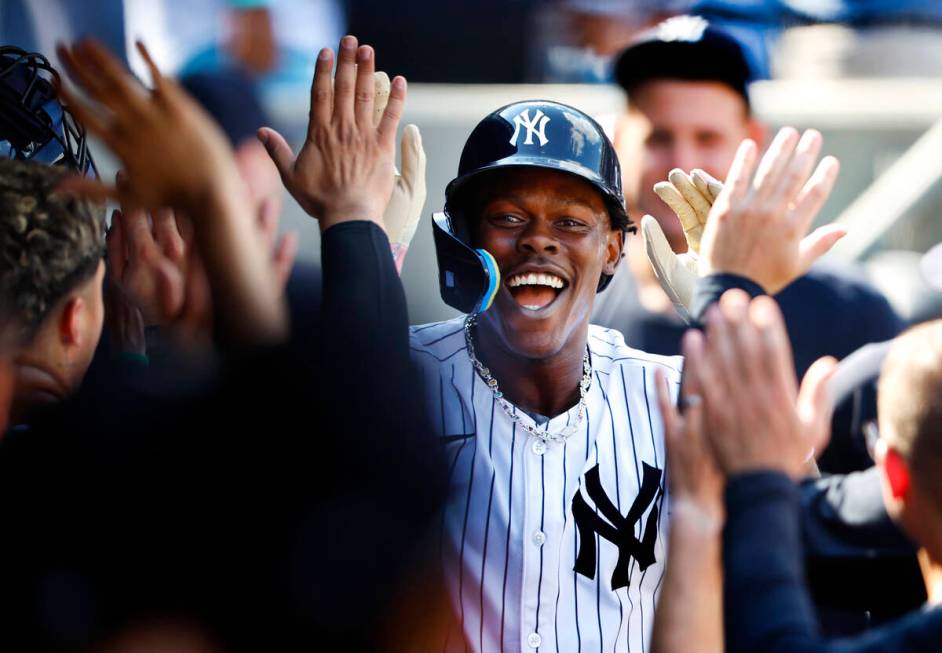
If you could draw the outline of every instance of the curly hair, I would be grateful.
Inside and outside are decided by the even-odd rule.
[[[104,253],[105,243],[104,207],[80,198],[54,192],[58,182],[67,171],[59,166],[47,166],[30,162],[0,159],[0,290],[4,307],[13,314],[6,315],[7,320],[16,322],[25,332],[24,337],[31,337],[45,318],[61,299],[94,274]]]

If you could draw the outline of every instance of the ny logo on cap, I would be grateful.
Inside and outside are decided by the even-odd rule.
[[[585,485],[588,495],[596,503],[596,509],[591,508],[579,492],[574,496],[572,510],[579,536],[579,547],[574,571],[590,579],[594,579],[597,565],[596,534],[617,547],[618,555],[611,579],[612,591],[629,586],[632,561],[636,562],[641,573],[656,561],[655,547],[658,531],[658,523],[661,470],[643,463],[643,477],[640,489],[626,516],[622,516],[602,487],[597,465],[585,474]],[[644,514],[650,508],[647,519],[644,523],[640,538],[635,534]]]
[[[545,146],[548,142],[545,132],[546,125],[551,119],[538,109],[531,120],[529,114],[529,109],[525,109],[514,117],[514,121],[515,129],[512,137],[509,141],[511,145],[516,146],[521,127],[526,129],[525,145],[529,145],[533,144],[533,135],[537,137],[541,146]]]
[[[684,15],[674,17],[664,21],[659,25],[657,35],[658,39],[665,42],[673,42],[677,41],[688,42],[694,42],[699,41],[702,37],[704,32],[709,25],[708,21],[699,16]]]

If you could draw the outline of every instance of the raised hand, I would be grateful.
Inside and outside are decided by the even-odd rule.
[[[691,330],[684,335],[683,348],[685,367],[680,397],[681,410],[677,408],[671,397],[663,372],[659,368],[655,373],[657,381],[657,400],[664,423],[667,452],[668,476],[670,483],[672,512],[680,510],[688,512],[687,518],[713,532],[719,532],[724,518],[723,495],[725,480],[714,459],[704,426],[703,399],[697,367],[702,359],[703,337],[699,331]]]
[[[806,235],[815,217],[830,194],[839,169],[837,159],[827,156],[815,167],[822,144],[821,134],[809,129],[800,137],[795,129],[786,126],[780,130],[756,169],[757,145],[748,139],[740,146],[723,188],[716,198],[702,234],[699,271],[703,274],[722,272],[747,277],[760,285],[770,294],[775,294],[802,274],[847,232],[834,224],[822,227]]]
[[[702,350],[687,351],[698,379],[705,406],[705,424],[718,465],[728,475],[763,470],[778,470],[799,478],[814,453],[823,449],[829,436],[831,412],[828,383],[836,366],[836,360],[828,356],[815,362],[807,372],[799,388],[796,382],[791,349],[780,311],[772,298],[764,296],[751,301],[743,291],[731,290],[724,294],[719,303],[708,310],[706,322],[706,343]]]
[[[112,188],[96,180],[74,177],[61,184],[61,190],[103,198],[118,198],[125,210],[174,208],[190,217],[199,257],[193,257],[205,272],[205,289],[212,292],[212,312],[227,338],[245,343],[260,344],[280,341],[288,335],[287,311],[265,244],[261,242],[230,147],[214,121],[173,81],[162,76],[142,43],[137,45],[153,77],[153,89],[144,89],[101,45],[86,40],[69,50],[60,46],[59,54],[72,76],[103,109],[99,111],[60,88],[63,97],[84,127],[99,136],[121,161],[127,179]],[[186,289],[183,314],[192,314],[186,307],[199,296],[197,283],[192,291]],[[188,269],[187,280],[201,278]]]
[[[128,302],[140,311],[145,326],[164,325],[172,321],[180,314],[184,301],[186,251],[183,239],[179,232],[173,209],[160,209],[150,216],[142,209],[133,209],[125,213],[117,209],[112,215],[111,227],[107,236],[108,274],[111,281],[123,294]]]
[[[78,120],[101,139],[121,160],[129,182],[113,187],[88,179],[73,179],[68,186],[100,199],[116,198],[124,207],[156,209],[169,206],[191,210],[204,207],[209,192],[216,185],[238,179],[230,146],[216,124],[178,84],[160,73],[143,44],[138,43],[138,48],[151,73],[153,89],[146,89],[121,67],[117,60],[98,43],[86,39],[69,49],[60,45],[58,54],[71,75],[104,110],[95,109],[71,94],[65,87],[59,87],[60,94]]]
[[[280,134],[269,128],[259,130],[259,137],[277,167],[287,189],[306,212],[319,220],[322,231],[342,221],[371,220],[383,226],[383,215],[394,187],[395,137],[406,95],[406,80],[399,76],[392,80],[388,101],[378,125],[374,127],[375,69],[374,51],[370,46],[358,46],[356,37],[346,36],[341,40],[335,82],[331,83],[334,58],[333,52],[326,48],[319,53],[312,86],[310,116],[306,139],[297,157]]]

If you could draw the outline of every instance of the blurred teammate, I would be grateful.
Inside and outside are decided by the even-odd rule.
[[[4,254],[0,263],[0,289],[26,330],[22,338],[27,344],[16,355],[17,383],[11,418],[20,423],[37,406],[61,400],[73,392],[82,381],[99,341],[104,317],[102,286],[104,274],[104,212],[102,207],[54,191],[66,170],[33,162],[0,160],[0,250]]]
[[[673,170],[701,169],[719,180],[725,179],[739,143],[747,136],[762,145],[767,128],[753,115],[747,88],[752,76],[739,42],[696,15],[669,19],[638,38],[617,60],[615,78],[628,94],[628,107],[618,120],[614,138],[623,170],[626,197],[630,206],[655,218],[642,226],[649,251],[656,257],[667,258],[672,250],[678,254],[688,250],[684,230],[671,207],[683,200],[670,184],[658,183],[670,178]],[[867,343],[884,340],[897,334],[901,324],[884,298],[868,285],[837,270],[817,266],[775,296],[786,318],[799,374],[824,354],[843,357]],[[622,332],[630,345],[661,354],[678,354],[685,324],[679,315],[688,315],[691,288],[675,284],[678,295],[666,295],[642,251],[642,243],[636,239],[623,266],[630,273],[618,275],[611,290],[595,307],[593,321]],[[854,457],[845,452],[829,465],[861,466],[866,456],[861,449]],[[836,438],[836,444],[844,446],[843,438]]]
[[[821,636],[809,594],[804,585],[799,493],[795,483],[811,450],[828,438],[827,381],[833,369],[834,359],[817,361],[798,388],[780,311],[768,297],[751,301],[742,291],[729,291],[708,317],[705,337],[692,332],[685,342],[688,379],[682,392],[686,409],[681,416],[670,405],[669,390],[662,385],[660,402],[666,418],[672,478],[682,489],[687,514],[672,525],[671,562],[679,571],[669,572],[658,614],[658,651],[665,653],[687,651],[695,641],[698,650],[723,650],[722,618],[725,611],[725,638],[728,651],[871,652],[927,652],[937,650],[942,628],[942,584],[942,510],[937,478],[942,434],[937,405],[942,386],[942,322],[929,322],[903,334],[892,345],[881,375],[879,389],[880,428],[871,443],[882,483],[884,502],[890,515],[920,546],[919,558],[929,600],[925,608],[857,637],[828,642]],[[724,594],[725,608],[702,597]],[[891,582],[880,587],[889,594],[901,590]],[[719,566],[721,549],[725,568],[723,587]]]

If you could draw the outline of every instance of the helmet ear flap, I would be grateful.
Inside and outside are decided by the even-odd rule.
[[[454,222],[446,211],[433,214],[433,233],[439,270],[439,282],[441,295],[446,304],[466,314],[477,314],[485,311],[491,306],[499,288],[500,274],[496,261],[490,253],[482,249],[474,249],[455,233]]]

